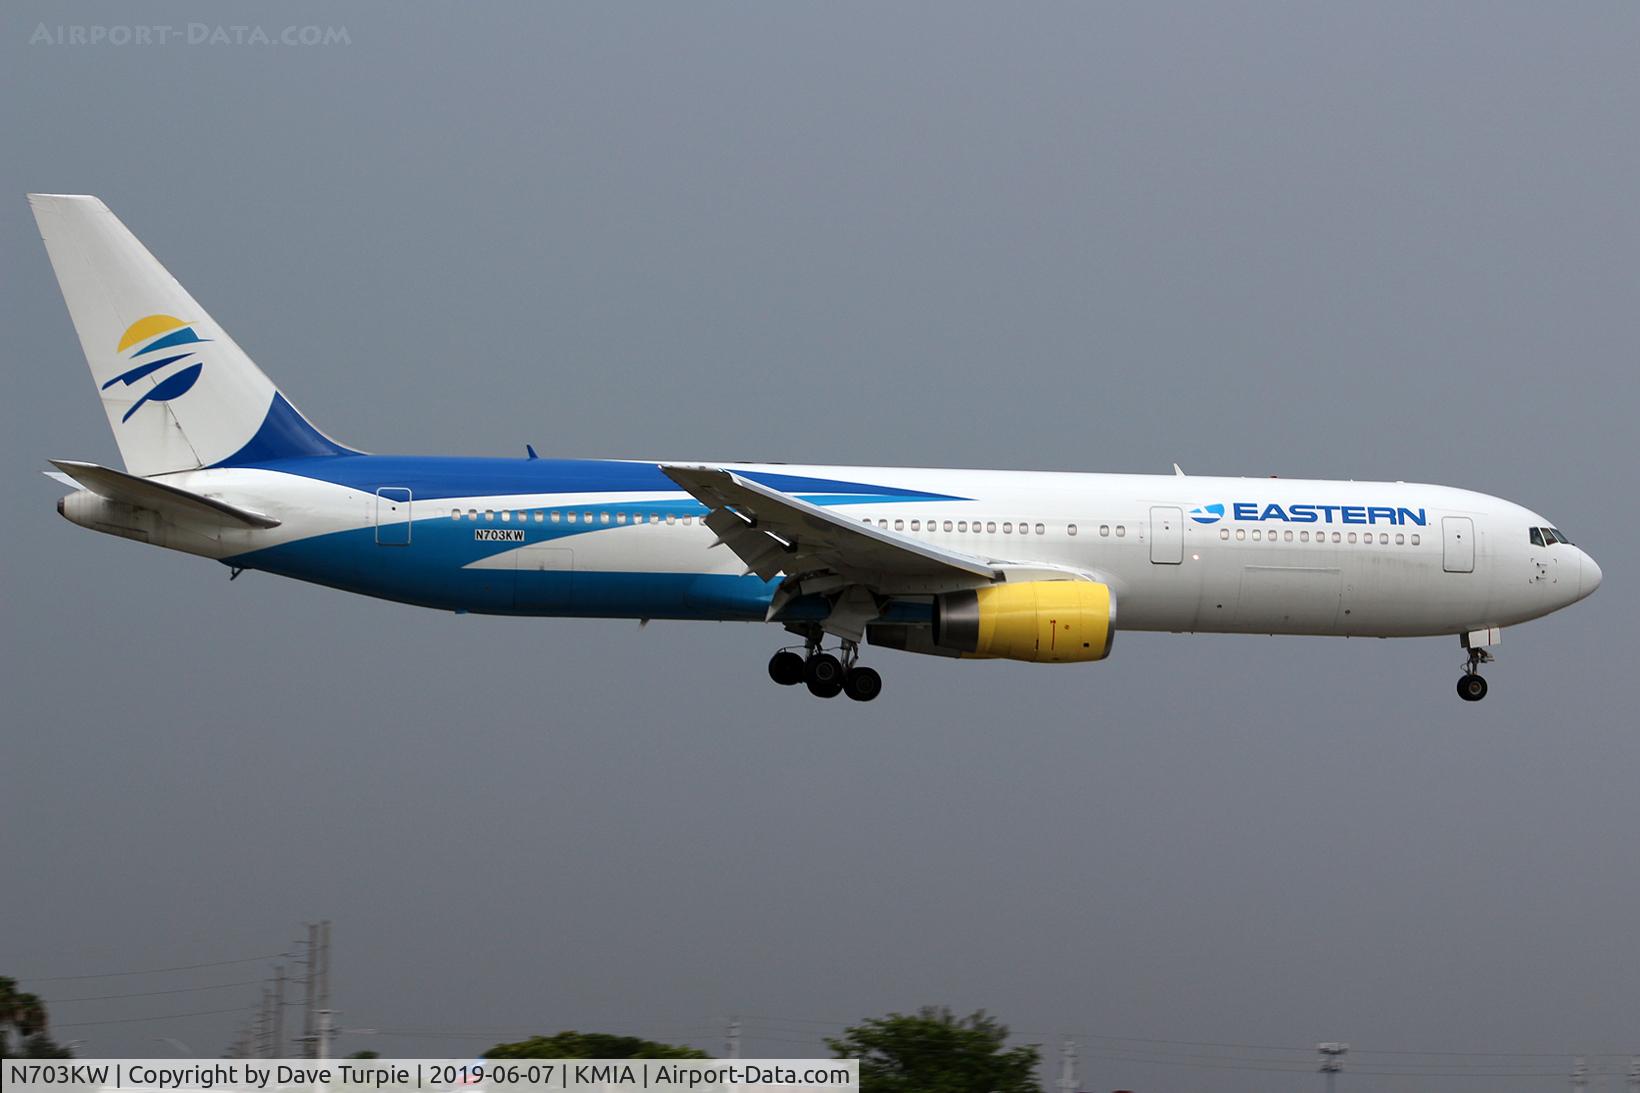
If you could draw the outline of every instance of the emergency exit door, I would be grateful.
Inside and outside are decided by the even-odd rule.
[[[1181,564],[1183,557],[1183,513],[1179,507],[1158,506],[1150,508],[1151,561],[1156,564]]]
[[[1443,539],[1443,567],[1446,572],[1459,573],[1473,573],[1475,552],[1473,521],[1468,517],[1449,517],[1442,519]]]
[[[409,545],[411,541],[411,508],[412,494],[410,488],[396,487],[383,487],[376,490],[375,507],[376,541],[379,545]]]

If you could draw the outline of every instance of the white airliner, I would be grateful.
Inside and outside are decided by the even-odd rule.
[[[1468,657],[1457,693],[1474,702],[1488,691],[1478,670],[1505,627],[1541,617],[1586,597],[1601,583],[1600,567],[1543,516],[1497,497],[1444,486],[1402,483],[1100,474],[684,462],[368,455],[334,441],[311,425],[244,352],[96,197],[31,194],[31,204],[126,468],[56,459],[54,477],[73,489],[57,506],[76,525],[201,556],[362,594],[449,611],[515,615],[768,621],[800,638],[770,660],[769,676],[824,697],[875,698],[882,679],[859,661],[860,643],[940,656],[1061,663],[1104,660],[1117,630],[1393,637],[1457,635]]]

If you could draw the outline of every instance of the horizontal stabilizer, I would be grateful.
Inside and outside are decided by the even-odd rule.
[[[173,486],[94,464],[67,460],[51,460],[62,473],[61,479],[110,500],[142,508],[220,523],[229,522],[244,526],[265,529],[279,526],[280,521],[264,514]]]

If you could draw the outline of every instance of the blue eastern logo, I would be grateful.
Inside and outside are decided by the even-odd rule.
[[[139,319],[128,327],[117,346],[116,352],[126,355],[135,365],[102,385],[104,391],[120,382],[128,387],[162,369],[186,360],[196,354],[194,349],[153,357],[162,350],[174,350],[211,341],[199,336],[189,322],[168,315],[156,314]],[[203,361],[193,361],[157,382],[129,407],[121,419],[122,423],[129,420],[147,402],[166,402],[184,395],[196,384],[203,369]]]
[[[1213,503],[1194,507],[1188,513],[1194,522],[1205,525],[1215,523],[1224,518],[1226,511],[1225,503]]]

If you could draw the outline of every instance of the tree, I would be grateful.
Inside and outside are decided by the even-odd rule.
[[[484,1053],[485,1058],[633,1059],[710,1058],[706,1053],[693,1048],[645,1040],[637,1037],[600,1033],[582,1033],[570,1030],[551,1036],[538,1036],[519,1042],[498,1044]]]
[[[946,1007],[923,1007],[914,1015],[894,1013],[847,1028],[841,1037],[825,1040],[835,1057],[860,1059],[861,1093],[1042,1093],[1035,1076],[1040,1057],[1037,1046],[1005,1047],[1009,1029],[981,1011],[959,1020]]]
[[[36,994],[18,991],[16,980],[0,976],[0,1057],[39,1058],[71,1058],[73,1052],[54,1043],[48,1035],[49,1019],[43,1002]],[[14,1030],[19,1038],[21,1051],[12,1057],[9,1037]]]

